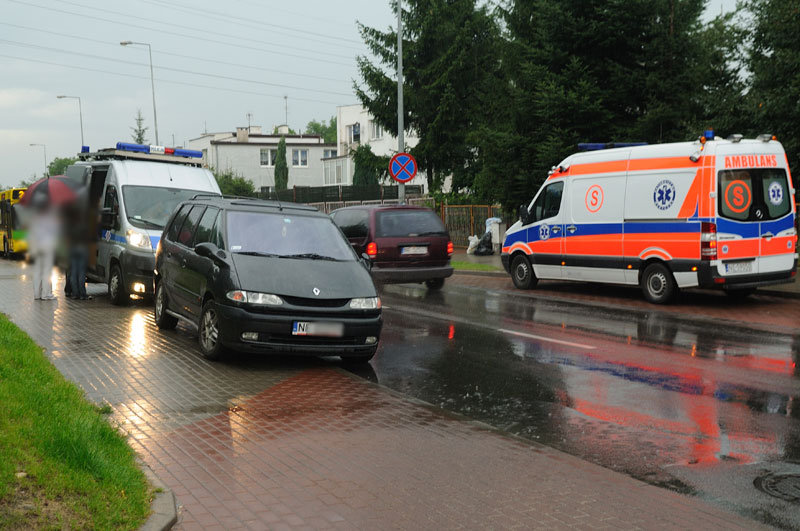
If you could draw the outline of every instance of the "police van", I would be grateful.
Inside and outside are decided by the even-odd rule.
[[[147,296],[152,294],[155,254],[164,226],[177,205],[199,193],[221,194],[213,174],[199,163],[203,152],[191,150],[119,142],[115,148],[80,153],[78,163],[67,168],[66,175],[85,184],[89,208],[89,224],[96,224],[97,240],[90,248],[87,277],[90,281],[106,283],[112,303],[119,305],[129,300],[131,296]]]
[[[771,134],[748,140],[736,135],[723,139],[708,130],[697,141],[654,145],[627,145],[623,147],[592,144],[581,145],[586,151],[571,155],[552,171],[530,205],[520,207],[520,219],[507,230],[500,257],[518,289],[532,289],[539,279],[559,279],[639,285],[648,301],[661,304],[671,300],[679,288],[720,288],[735,296],[744,296],[765,285],[794,282],[797,265],[794,188],[783,146]]]

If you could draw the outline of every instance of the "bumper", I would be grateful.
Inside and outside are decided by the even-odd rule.
[[[374,352],[377,348],[382,325],[382,318],[380,314],[374,314],[361,317],[347,316],[338,317],[330,315],[315,317],[307,315],[286,315],[254,313],[238,307],[219,305],[218,309],[220,329],[225,346],[238,350],[252,352],[263,352],[279,354],[336,355],[364,355]],[[344,324],[344,335],[340,338],[334,338],[310,336],[292,336],[292,330],[294,321],[339,322]],[[241,340],[242,332],[258,332],[258,340]],[[367,344],[366,337],[376,337],[375,343]]]
[[[503,266],[503,267],[507,273],[510,273],[510,255],[507,253],[502,253],[501,256],[501,262]]]
[[[453,273],[453,268],[447,264],[447,266],[431,267],[384,268],[373,266],[370,273],[374,280],[383,283],[399,283],[422,282],[429,280],[451,277]]]
[[[155,254],[126,251],[120,257],[121,269],[126,291],[129,293],[141,295],[153,295],[153,273],[155,266]],[[143,291],[134,289],[134,285],[143,285]]]
[[[701,262],[698,268],[698,276],[699,286],[705,288],[714,288],[726,290],[748,289],[793,282],[795,281],[797,269],[797,262],[796,259],[791,270],[773,273],[767,273],[751,275],[723,276],[718,275],[716,268],[711,266],[708,262]]]

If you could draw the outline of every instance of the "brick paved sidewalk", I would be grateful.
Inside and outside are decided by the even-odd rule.
[[[182,510],[179,528],[235,529],[340,528],[352,529],[529,528],[696,528],[711,529],[756,528],[757,524],[694,499],[660,489],[544,446],[518,440],[411,400],[345,372],[326,360],[296,362],[241,355],[222,363],[208,363],[198,356],[193,333],[187,329],[164,333],[155,328],[149,306],[112,307],[99,286],[89,290],[97,296],[93,301],[32,301],[30,282],[19,263],[1,262],[0,267],[0,309],[47,349],[56,367],[85,390],[90,400],[110,402],[116,419],[142,457],[175,492]]]

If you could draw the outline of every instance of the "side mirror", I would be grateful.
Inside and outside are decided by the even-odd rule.
[[[362,253],[361,256],[361,261],[364,266],[367,270],[371,270],[372,266],[372,263],[368,254],[366,253]]]
[[[100,225],[102,229],[106,230],[117,229],[118,212],[114,209],[110,208],[102,208],[101,211],[101,220]]]
[[[519,215],[523,225],[527,225],[531,222],[530,215],[527,205],[522,204],[524,205],[520,205],[519,210]]]
[[[196,245],[194,248],[195,253],[200,256],[210,259],[220,266],[227,266],[226,257],[225,252],[221,250],[214,244],[210,242],[204,242]]]

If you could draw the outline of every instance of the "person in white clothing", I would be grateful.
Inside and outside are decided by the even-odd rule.
[[[33,263],[34,300],[52,300],[57,298],[53,295],[51,277],[54,262],[55,252],[58,241],[60,226],[59,219],[54,209],[48,207],[47,203],[40,202],[33,204],[34,211],[31,221],[30,230],[28,234],[29,250]]]

